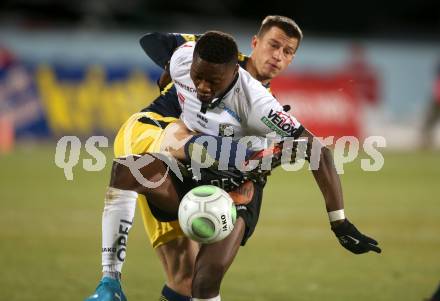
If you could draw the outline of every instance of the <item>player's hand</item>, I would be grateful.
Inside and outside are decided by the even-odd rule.
[[[346,218],[344,221],[338,224],[332,225],[332,231],[334,232],[340,243],[344,248],[356,254],[362,254],[371,251],[373,251],[377,253],[381,253],[381,250],[378,246],[378,242],[375,240],[359,232],[355,226],[348,221]]]

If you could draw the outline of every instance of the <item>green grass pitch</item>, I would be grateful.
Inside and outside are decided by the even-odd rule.
[[[431,294],[440,281],[440,152],[413,153],[385,153],[385,166],[380,172],[365,172],[360,169],[360,159],[346,165],[342,178],[347,216],[362,231],[377,239],[383,249],[383,254],[353,255],[341,247],[330,230],[322,198],[311,174],[306,170],[289,173],[279,169],[271,176],[266,190],[260,222],[253,237],[246,247],[242,248],[224,280],[221,293],[223,300],[241,301],[288,300],[380,301],[411,300],[420,301]],[[106,170],[98,172],[84,172],[81,160],[74,170],[74,181],[66,181],[62,170],[54,165],[55,144],[42,146],[22,145],[12,154],[0,156],[0,282],[1,300],[81,300],[92,293],[100,277],[101,215],[105,188],[108,182],[111,154],[108,150]],[[141,218],[138,211],[129,239],[127,259],[124,268],[123,286],[129,300],[157,300],[165,277],[144,232]]]

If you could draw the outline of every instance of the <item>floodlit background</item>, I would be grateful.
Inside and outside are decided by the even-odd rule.
[[[251,241],[240,252],[222,284],[223,300],[422,300],[432,294],[440,280],[440,120],[427,124],[428,116],[440,102],[440,71],[440,5],[438,1],[369,2],[341,1],[237,1],[101,1],[5,0],[0,5],[0,255],[0,287],[3,300],[82,300],[93,291],[100,277],[100,223],[104,192],[109,179],[113,136],[127,117],[148,105],[159,94],[155,83],[161,71],[145,55],[139,45],[139,36],[150,31],[200,33],[213,29],[225,31],[234,35],[242,52],[250,54],[250,40],[267,14],[281,14],[293,18],[302,27],[304,39],[289,70],[272,82],[272,90],[281,103],[291,104],[293,114],[318,136],[354,136],[359,138],[361,150],[358,158],[345,165],[342,179],[348,217],[363,231],[380,241],[384,253],[355,256],[341,248],[329,228],[322,198],[311,174],[305,169],[299,172],[275,171],[267,186],[260,223]],[[130,237],[123,281],[128,300],[157,300],[165,276],[144,232],[141,218],[138,214]],[[66,180],[64,173],[55,163],[55,146],[60,137],[75,135],[81,140],[81,158],[73,170],[73,181]],[[366,172],[361,169],[361,159],[370,158],[362,152],[362,144],[368,136],[384,136],[388,146],[380,149],[386,162],[380,171]],[[84,148],[87,139],[95,134],[107,137],[110,145],[101,148],[107,159],[104,168],[94,172],[84,171],[83,160],[92,158]]]

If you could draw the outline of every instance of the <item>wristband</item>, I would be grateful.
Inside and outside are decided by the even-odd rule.
[[[345,219],[344,209],[342,209],[338,210],[329,212],[328,211],[329,221],[332,222]]]

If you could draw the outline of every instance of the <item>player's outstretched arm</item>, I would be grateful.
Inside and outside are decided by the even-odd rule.
[[[152,61],[164,70],[176,48],[188,41],[195,40],[199,35],[188,34],[170,33],[163,33],[155,32],[153,33],[148,33],[141,37],[140,44],[145,53],[149,56]]]
[[[145,34],[140,40],[140,44],[145,53],[147,54],[154,63],[164,70],[159,80],[158,81],[158,85],[161,91],[171,82],[171,78],[169,72],[169,68],[168,64],[170,60],[172,55],[177,48],[186,42],[196,40],[200,35],[189,34],[171,33],[163,33],[155,32]]]
[[[305,129],[301,136],[308,139],[308,144],[307,153],[312,168],[312,172],[317,183],[324,197],[326,206],[330,221],[332,230],[343,247],[355,254],[360,254],[372,251],[379,253],[381,252],[377,241],[359,232],[355,226],[349,222],[344,213],[344,207],[341,183],[335,168],[332,154],[330,150],[324,146],[308,131]]]

